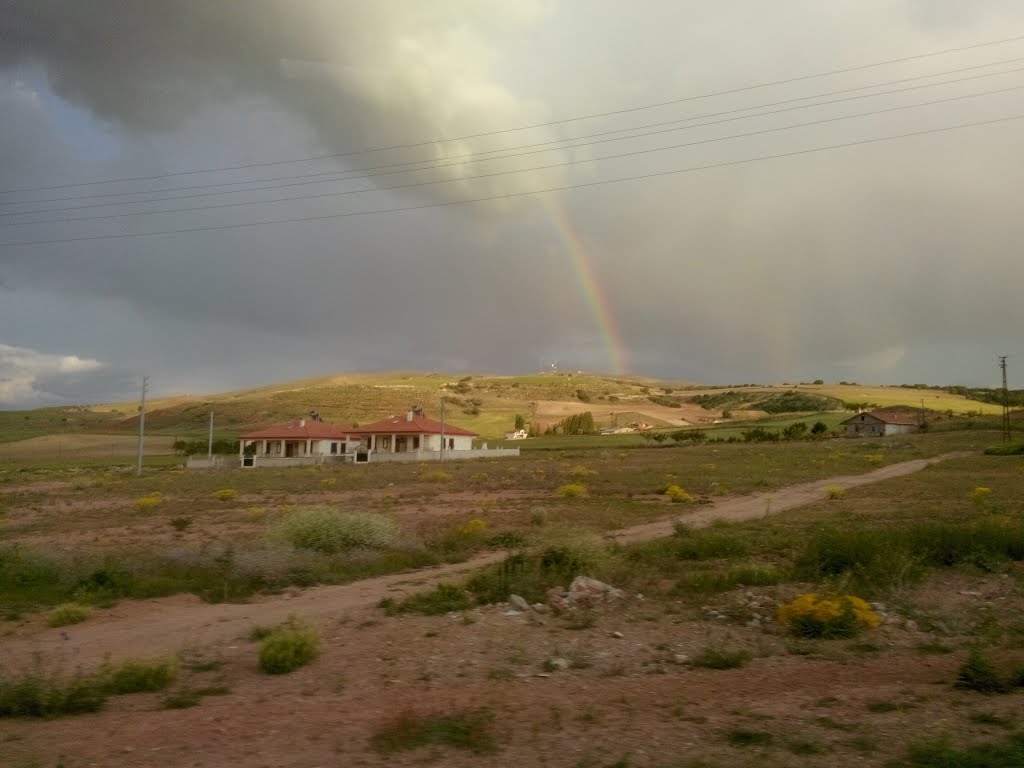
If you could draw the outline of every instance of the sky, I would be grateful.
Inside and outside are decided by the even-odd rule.
[[[203,0],[91,0],[0,0],[0,409],[135,398],[144,374],[154,395],[224,391],[337,372],[388,370],[518,373],[557,368],[721,384],[811,380],[999,386],[998,355],[1024,374],[1021,180],[1024,176],[1024,5],[1017,0],[732,0],[431,0]]]

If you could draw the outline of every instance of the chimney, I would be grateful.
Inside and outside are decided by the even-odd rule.
[[[299,422],[299,427],[301,428],[305,427],[306,421],[305,423],[305,419],[300,419]]]
[[[407,422],[411,422],[413,421],[414,413],[414,409],[413,411],[412,409],[407,412],[406,416],[407,418]]]

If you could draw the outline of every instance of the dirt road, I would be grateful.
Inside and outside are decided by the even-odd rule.
[[[0,656],[0,667],[16,669],[25,667],[41,655],[47,662],[72,667],[92,668],[110,653],[119,658],[176,653],[183,649],[228,644],[246,636],[252,626],[278,623],[293,615],[314,622],[372,608],[384,597],[400,598],[408,593],[430,589],[440,581],[457,579],[470,571],[505,558],[505,552],[491,552],[462,563],[361,581],[347,585],[319,587],[256,600],[246,604],[208,604],[191,595],[144,601],[124,601],[98,614],[85,624],[54,630],[33,622],[5,639]],[[850,488],[910,474],[958,454],[947,455],[898,463],[856,476],[840,476],[791,486],[762,494],[722,500],[686,514],[687,525],[701,528],[715,521],[743,521],[778,513],[823,499],[828,486]],[[612,536],[619,542],[635,542],[672,535],[674,518],[623,529]]]

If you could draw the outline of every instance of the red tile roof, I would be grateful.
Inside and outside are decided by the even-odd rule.
[[[241,436],[241,440],[270,439],[290,439],[294,440],[315,439],[329,439],[340,440],[355,432],[351,427],[345,427],[312,420],[296,420],[282,426],[277,426],[246,433]]]
[[[350,429],[348,433],[354,435],[385,434],[416,434],[439,435],[443,432],[440,422],[428,418],[420,414],[414,414],[410,420],[407,414],[402,414],[357,428]],[[477,433],[458,427],[446,422],[443,429],[444,436],[460,436],[479,437]]]
[[[869,413],[885,423],[897,425],[906,425],[917,426],[919,422],[916,418],[905,413],[878,411],[873,411]]]
[[[881,411],[869,411],[858,414],[842,422],[844,424],[852,422],[862,415],[870,416],[884,423],[896,425],[900,425],[919,426],[918,420],[912,416],[905,413]]]

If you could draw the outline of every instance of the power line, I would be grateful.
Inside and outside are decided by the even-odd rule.
[[[1024,89],[1024,84],[1000,89],[898,106],[741,133],[596,157],[563,161],[525,168],[465,175],[455,178],[416,182],[388,186],[291,196],[258,201],[231,202],[199,206],[76,217],[68,217],[25,222],[0,223],[0,227],[23,226],[52,223],[68,223],[131,217],[201,211],[266,204],[345,196],[370,192],[385,192],[498,177],[512,174],[548,170],[574,165],[636,156],[779,132],[799,128],[827,124],[847,120],[987,96]]]
[[[576,116],[515,127],[468,134],[461,136],[366,148],[337,153],[284,160],[269,161],[141,176],[2,190],[0,194],[52,190],[112,183],[154,180],[188,175],[246,169],[353,156],[379,152],[414,148],[554,126],[582,120],[626,114],[695,101],[854,72],[879,67],[1021,41],[1024,35],[1005,38],[869,63],[827,71],[684,97],[650,104]]]
[[[1024,61],[1024,56],[987,63],[666,121],[546,141],[445,157],[442,159],[411,161],[343,170],[338,169],[250,181],[220,182],[211,184],[189,185],[165,190],[80,195],[46,199],[0,202],[0,207],[162,193],[297,179],[317,180],[189,195],[166,195],[147,199],[121,200],[60,208],[35,209],[0,213],[0,217],[25,215],[140,203],[138,204],[216,195],[238,194],[239,193],[386,176],[520,156],[536,152],[502,155],[496,153],[550,146],[550,151],[590,144],[576,144],[567,147],[552,147],[570,142],[675,125],[676,131],[1021,72],[1021,67],[916,86],[849,97],[789,108],[739,116],[700,125],[680,126],[680,124]],[[612,140],[627,140],[670,131],[665,130],[620,137]],[[382,173],[362,173],[366,171],[387,171]],[[338,178],[324,179],[319,177],[334,176]],[[408,166],[425,166],[417,169]]]
[[[520,192],[509,192],[481,197],[375,210],[348,212],[281,219],[166,230],[144,233],[127,233],[17,242],[0,242],[0,247],[32,246],[63,243],[148,237],[208,231],[238,229],[251,227],[347,218],[361,216],[408,212],[573,190],[694,172],[741,165],[872,144],[983,126],[999,124],[1024,119],[1024,113],[986,120],[903,133],[763,156],[615,178],[557,186]]]

